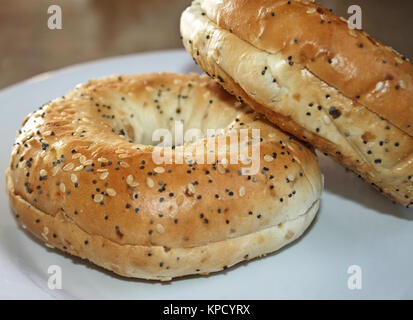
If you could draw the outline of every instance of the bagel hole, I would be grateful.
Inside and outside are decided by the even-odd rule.
[[[190,93],[185,93],[187,98],[179,103],[173,98],[178,92],[168,91],[169,97],[164,93],[165,97],[160,101],[159,97],[153,97],[152,102],[148,102],[140,103],[139,101],[123,100],[119,97],[115,97],[116,100],[122,102],[113,109],[114,117],[108,120],[113,133],[122,136],[131,143],[150,146],[166,145],[173,147],[179,146],[183,143],[193,143],[207,136],[209,130],[214,131],[218,134],[223,132],[235,121],[240,110],[241,104],[232,101],[232,105],[224,101],[217,100],[216,104],[207,99],[199,104],[199,98],[192,101]],[[162,108],[158,107],[162,104]]]

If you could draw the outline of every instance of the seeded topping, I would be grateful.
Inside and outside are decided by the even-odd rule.
[[[269,163],[270,162],[271,162],[275,159],[270,155],[265,155],[264,157],[264,161]]]
[[[108,195],[112,197],[116,196],[116,194],[117,194],[115,190],[111,188],[107,188],[106,191]]]
[[[104,180],[109,176],[109,172],[103,172],[100,176],[99,178],[102,180]]]
[[[73,169],[73,171],[78,172],[84,169],[84,167],[85,166],[81,165],[76,167]]]
[[[102,194],[96,194],[95,196],[94,194],[94,199],[92,199],[96,202],[100,202],[103,201],[104,197]]]
[[[196,191],[194,185],[191,183],[190,182],[187,186],[187,194],[190,195],[194,195]]]
[[[148,177],[147,177],[146,181],[147,185],[149,188],[153,188],[155,184],[152,178]]]
[[[74,184],[75,183],[78,181],[77,175],[75,174],[71,174],[71,180]]]
[[[63,167],[64,172],[65,171],[71,171],[74,167],[74,163],[69,163],[67,164]]]
[[[244,186],[241,186],[239,190],[239,193],[240,197],[243,197],[245,194],[246,193],[245,188]]]
[[[157,167],[153,170],[157,173],[164,173],[165,171],[166,170],[162,167]]]
[[[126,179],[126,182],[128,185],[132,185],[134,181],[134,177],[132,175],[128,175]]]

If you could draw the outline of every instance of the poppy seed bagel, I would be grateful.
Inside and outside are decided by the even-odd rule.
[[[311,1],[285,0],[195,0],[183,13],[181,19],[181,34],[185,48],[204,71],[212,77],[229,92],[248,104],[282,129],[302,140],[308,142],[360,176],[374,187],[392,199],[406,206],[412,206],[413,200],[413,67],[406,57],[383,45],[363,31],[350,29],[345,19],[339,17],[325,8]]]

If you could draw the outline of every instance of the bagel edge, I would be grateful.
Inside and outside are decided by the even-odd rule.
[[[304,214],[293,220],[250,234],[209,244],[204,246],[189,248],[169,248],[162,246],[122,245],[101,236],[88,234],[77,225],[60,214],[54,217],[37,209],[20,196],[15,194],[9,173],[7,176],[7,186],[12,210],[16,213],[20,226],[35,236],[51,249],[58,249],[64,252],[87,260],[121,276],[149,280],[170,281],[174,278],[191,275],[199,275],[206,276],[211,273],[225,270],[241,262],[265,256],[278,250],[301,237],[311,224],[315,217],[319,208],[320,200],[316,200],[312,207]],[[158,260],[169,266],[175,266],[168,270],[160,272]],[[148,264],[146,257],[149,251],[154,258]],[[64,241],[54,238],[52,234],[58,234]],[[41,223],[36,223],[33,217],[39,219]],[[88,247],[84,243],[84,239],[88,239]],[[181,261],[177,267],[177,258]],[[199,263],[207,259],[208,263]]]
[[[413,102],[413,67],[407,58],[380,43],[363,31],[349,29],[345,20],[314,2],[293,0],[254,1],[234,0],[195,0],[181,15],[181,33],[184,46],[201,68],[229,92],[248,104],[282,129],[311,144],[357,174],[371,185],[391,199],[408,207],[413,204],[413,115],[411,106]]]

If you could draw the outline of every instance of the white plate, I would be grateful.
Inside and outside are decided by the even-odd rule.
[[[190,277],[168,283],[162,283],[123,279],[79,259],[70,257],[47,248],[17,227],[11,213],[5,190],[4,173],[1,179],[0,207],[0,298],[46,298],[183,299],[298,299],[323,298],[339,299],[376,298],[413,298],[413,213],[408,209],[393,204],[355,176],[325,157],[320,155],[320,163],[325,177],[326,185],[318,218],[302,239],[277,253],[207,277]],[[122,73],[126,74],[163,71],[182,72],[198,71],[189,55],[182,50],[175,50],[118,57],[80,65],[41,75],[0,91],[1,120],[0,163],[2,173],[8,165],[10,150],[15,134],[26,114],[48,101],[64,94],[76,85],[91,78]],[[50,290],[46,284],[49,276],[47,272],[49,265],[59,265],[62,269],[62,290]],[[361,290],[350,290],[348,286],[348,268],[354,264],[361,268]]]

